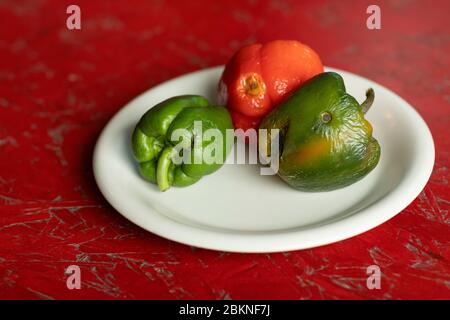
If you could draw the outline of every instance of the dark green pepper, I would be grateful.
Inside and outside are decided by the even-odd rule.
[[[206,98],[194,95],[186,95],[171,98],[159,103],[144,114],[136,126],[132,136],[132,147],[134,156],[139,163],[139,170],[142,176],[147,180],[158,185],[161,191],[165,191],[172,185],[181,187],[190,185],[198,181],[202,176],[210,174],[218,170],[225,161],[227,155],[231,149],[233,142],[225,139],[227,129],[233,129],[231,118],[227,110],[223,107],[210,105]],[[195,155],[203,152],[211,143],[215,143],[213,139],[201,139],[199,144],[194,143],[197,138],[195,126],[201,123],[201,129],[204,133],[209,129],[217,129],[223,137],[221,145],[222,151],[219,155],[220,161],[212,163],[203,159],[202,154],[196,160]],[[181,150],[175,150],[181,138],[189,142],[190,152],[188,157],[189,161],[177,164],[173,161],[173,155]],[[171,141],[177,131],[182,133],[178,135],[179,140]],[[180,152],[186,152],[185,148]]]
[[[380,156],[380,147],[377,141],[372,136],[372,125],[363,117],[374,101],[374,92],[370,88],[366,94],[367,98],[361,105],[351,96],[347,94],[342,77],[335,72],[328,72],[317,75],[309,80],[263,120],[259,129],[268,129],[268,139],[260,139],[260,146],[270,154],[271,140],[270,129],[279,129],[279,168],[278,175],[291,186],[297,189],[305,191],[328,191],[349,185],[357,181],[369,173],[378,163]]]

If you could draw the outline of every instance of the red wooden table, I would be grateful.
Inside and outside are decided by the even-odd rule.
[[[382,30],[369,30],[366,26],[368,1],[214,1],[2,0],[0,7],[0,298],[62,299],[97,298],[156,298],[160,299],[209,298],[215,299],[276,298],[306,299],[313,298],[390,298],[399,299],[422,298],[450,298],[450,228],[449,143],[450,87],[449,68],[450,38],[450,1],[376,1],[381,9]],[[279,38],[299,39],[318,50],[325,64],[358,73],[391,88],[415,106],[431,128],[436,146],[436,164],[430,181],[418,198],[399,215],[375,229],[348,240],[315,249],[280,254],[233,254],[197,249],[163,239],[134,226],[108,205],[95,185],[91,166],[92,150],[99,133],[112,115],[137,94],[161,82],[184,73],[224,63],[236,49],[247,43]],[[81,30],[67,30],[66,25],[66,7],[74,2],[81,7]],[[68,290],[64,271],[70,264],[81,267],[82,290]],[[366,288],[366,267],[373,264],[380,266],[382,274],[380,291]]]

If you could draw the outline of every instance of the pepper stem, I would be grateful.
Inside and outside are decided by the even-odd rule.
[[[156,180],[160,190],[164,191],[170,188],[171,184],[171,182],[169,179],[169,172],[172,162],[173,147],[171,146],[167,146],[169,147],[164,148],[158,160],[156,172]]]
[[[366,92],[366,99],[361,105],[362,112],[365,114],[369,110],[372,105],[374,101],[375,95],[374,90],[371,88],[369,88]]]

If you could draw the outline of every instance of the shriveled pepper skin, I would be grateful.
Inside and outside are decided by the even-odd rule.
[[[364,114],[373,102],[374,94],[370,88],[367,93],[368,99],[361,105],[351,96],[347,94],[342,77],[334,72],[327,72],[318,75],[309,80],[263,120],[260,129],[280,129],[279,176],[292,187],[304,191],[328,191],[347,186],[359,180],[373,170],[379,161],[380,155],[380,147],[376,139],[372,138],[372,125],[365,119]],[[266,140],[260,139],[261,147],[270,147],[270,137]]]
[[[266,115],[276,106],[291,92],[296,89],[307,80],[317,74],[323,72],[323,66],[319,57],[316,52],[306,45],[294,40],[277,40],[263,44],[254,44],[246,46],[237,51],[227,64],[219,83],[219,104],[225,104],[230,110],[235,127],[244,129],[257,128],[262,118]]]
[[[135,127],[132,137],[132,148],[135,159],[139,162],[139,170],[142,176],[147,180],[158,185],[161,191],[165,191],[172,185],[180,187],[191,185],[199,180],[202,176],[210,174],[219,169],[224,162],[234,141],[226,141],[226,129],[233,129],[231,118],[226,108],[219,106],[211,106],[206,98],[201,96],[191,95],[185,95],[168,99],[156,105],[145,113]],[[204,132],[211,128],[219,130],[224,138],[222,148],[223,161],[219,163],[207,163],[201,157],[199,162],[194,161],[195,152],[203,150],[212,142],[207,139],[202,139],[201,148],[192,146],[191,162],[175,165],[171,159],[175,146],[180,142],[171,140],[172,134],[178,129],[184,129],[183,134],[187,141],[194,141],[194,128],[195,122],[201,122],[202,130]]]

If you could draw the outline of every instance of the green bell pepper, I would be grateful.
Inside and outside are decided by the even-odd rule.
[[[134,157],[139,163],[140,174],[147,180],[158,185],[161,191],[165,191],[172,185],[180,187],[191,185],[204,176],[212,173],[219,169],[225,161],[226,157],[231,149],[233,142],[226,139],[226,129],[233,129],[231,118],[227,110],[220,106],[211,106],[206,98],[201,96],[191,95],[172,97],[160,103],[147,111],[136,125],[132,137],[132,146]],[[195,143],[198,134],[195,128],[195,124],[201,124],[202,133],[212,129],[218,130],[222,136],[220,160],[215,162],[207,161],[202,157],[202,152],[216,142],[212,139],[200,139],[201,143]],[[191,160],[178,163],[173,161],[173,156],[181,151],[175,148],[179,143],[180,138],[187,139],[191,153],[185,158]],[[177,135],[178,139],[172,140],[177,132],[182,132]],[[187,152],[183,148],[180,153]]]
[[[279,129],[279,168],[278,175],[291,186],[297,189],[305,191],[328,191],[349,185],[359,180],[373,170],[379,161],[380,155],[380,147],[376,139],[372,138],[372,125],[363,117],[374,101],[374,93],[371,88],[366,92],[367,100],[360,105],[351,95],[347,94],[342,77],[335,72],[327,72],[318,75],[309,80],[263,120],[259,129],[268,129],[267,139],[260,139],[260,147],[270,153],[271,142],[270,129]]]

